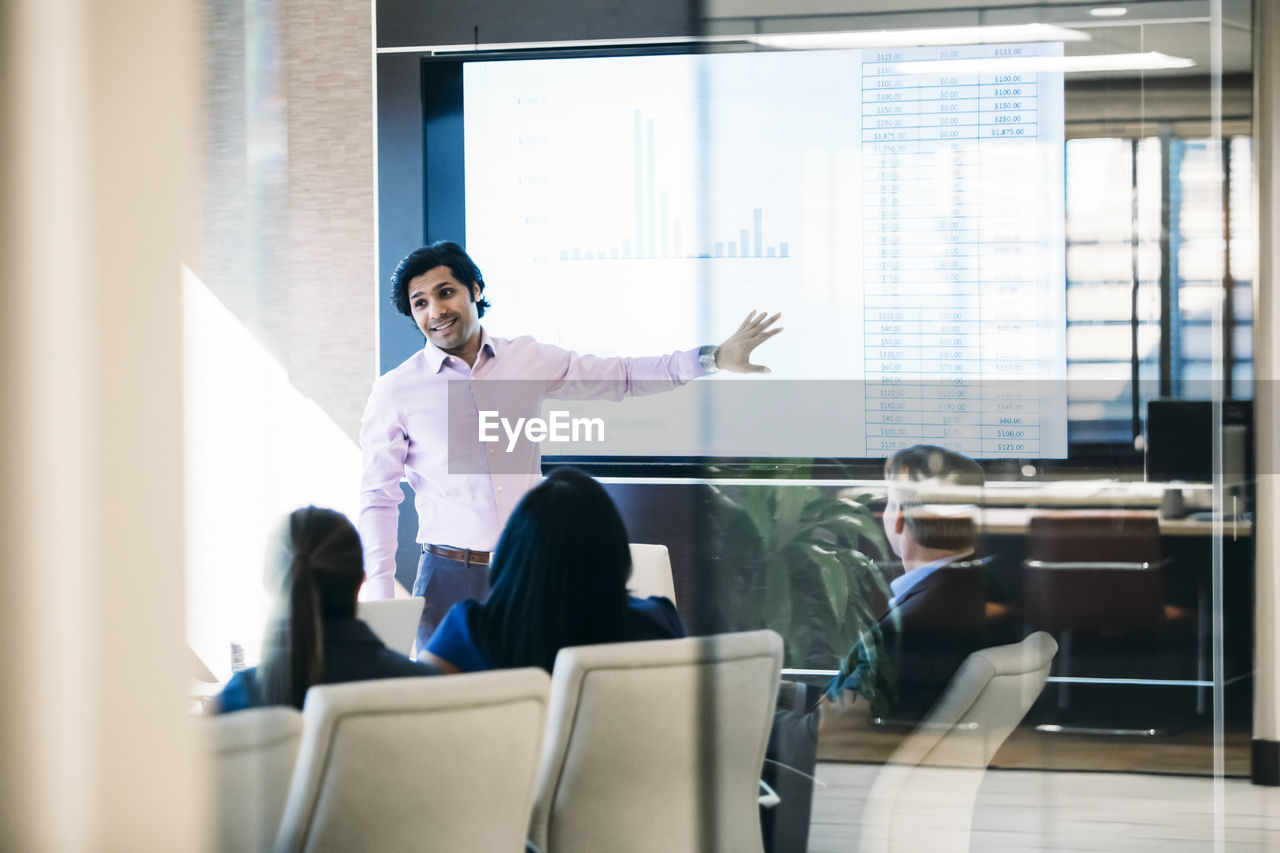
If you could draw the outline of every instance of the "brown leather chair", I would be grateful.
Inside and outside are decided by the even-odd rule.
[[[1190,627],[1193,620],[1191,610],[1166,603],[1159,525],[1155,513],[1115,511],[1090,513],[1048,513],[1031,517],[1024,568],[1024,611],[1027,630],[1045,630],[1057,635],[1062,649],[1057,657],[1056,674],[1061,679],[1073,674],[1073,636],[1087,634],[1092,642],[1121,651],[1145,640],[1150,648],[1166,647],[1171,629]],[[1058,681],[1058,708],[1066,708],[1069,681]],[[1204,674],[1203,649],[1197,656],[1198,673]],[[1147,673],[1133,672],[1128,677],[1141,677]],[[1148,729],[1138,729],[1143,733],[1155,733]]]
[[[1026,563],[1025,587],[1027,619],[1040,629],[1052,631],[1078,629],[1119,632],[1153,632],[1163,630],[1165,618],[1158,518],[1153,514],[1111,512],[1091,514],[1070,513],[1037,515],[1030,519]]]

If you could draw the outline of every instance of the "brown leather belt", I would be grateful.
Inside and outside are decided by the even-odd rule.
[[[462,549],[449,546],[428,543],[422,545],[422,550],[426,553],[463,563],[469,565],[474,564],[487,566],[490,562],[490,552],[467,549]]]

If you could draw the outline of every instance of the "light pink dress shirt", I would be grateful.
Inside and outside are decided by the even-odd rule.
[[[406,476],[414,492],[419,521],[418,542],[490,551],[517,502],[541,477],[538,444],[518,462],[503,458],[495,473],[492,454],[503,452],[502,444],[482,445],[473,431],[469,442],[454,438],[451,457],[448,408],[450,381],[467,382],[453,390],[455,402],[460,389],[476,405],[473,380],[525,380],[535,398],[616,397],[669,390],[704,374],[696,348],[657,357],[629,358],[582,355],[524,337],[512,339],[493,338],[482,329],[481,348],[473,367],[430,344],[375,381],[362,420],[360,441],[364,457],[358,527],[364,550],[368,594],[375,599],[393,596],[401,476]],[[459,468],[484,473],[455,473]]]

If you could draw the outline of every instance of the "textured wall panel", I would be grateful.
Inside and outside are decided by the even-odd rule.
[[[215,2],[206,7],[205,36],[206,56],[202,249],[194,271],[278,359],[296,387],[319,405],[352,438],[375,371],[374,193],[371,25],[370,5],[329,0],[293,0],[279,4],[252,0],[243,3]]]

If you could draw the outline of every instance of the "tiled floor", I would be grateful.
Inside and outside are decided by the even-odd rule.
[[[1280,851],[1280,788],[1257,787],[1242,779],[1120,773],[988,770],[978,778],[963,770],[938,770],[925,782],[904,788],[893,818],[894,831],[936,832],[932,841],[903,849],[954,849],[967,833],[972,851],[1155,851],[1171,853],[1186,851]],[[868,796],[881,768],[877,765],[823,762],[818,765],[809,848],[814,853],[860,850],[864,823],[875,825],[874,817],[863,818]],[[977,787],[969,834],[938,818],[941,803],[963,797],[964,789]]]

